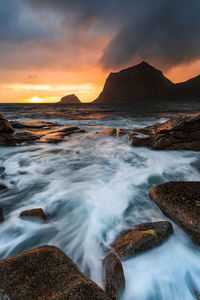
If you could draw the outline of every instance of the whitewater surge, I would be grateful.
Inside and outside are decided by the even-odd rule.
[[[4,209],[6,222],[0,225],[0,259],[6,258],[36,247],[46,244],[58,246],[78,265],[85,274],[101,285],[101,261],[104,254],[104,249],[108,247],[122,230],[129,228],[133,225],[145,222],[168,220],[148,197],[148,191],[153,186],[171,180],[200,180],[200,161],[198,153],[185,151],[154,151],[143,148],[135,148],[131,146],[129,141],[108,137],[86,136],[72,137],[69,141],[58,144],[45,144],[25,145],[17,147],[0,147],[0,166],[6,169],[0,176],[1,182],[9,186],[10,190],[1,194],[0,204]],[[200,290],[200,255],[199,248],[192,243],[187,235],[174,223],[174,235],[161,246],[136,257],[123,262],[126,279],[126,288],[121,300],[189,300],[195,299],[194,287]],[[75,124],[82,127],[90,125],[114,127],[140,127],[152,124],[154,120],[130,120],[117,118],[106,122],[102,120],[97,121],[71,121],[70,124]],[[19,213],[23,210],[35,207],[42,207],[48,216],[48,221],[43,223],[19,219]],[[58,121],[63,124],[63,120]],[[91,128],[91,132],[96,130]]]

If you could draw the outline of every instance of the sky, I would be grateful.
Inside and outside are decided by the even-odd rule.
[[[0,0],[0,102],[58,102],[62,96],[74,93],[84,102],[92,101],[99,95],[108,74],[136,64],[145,61],[162,70],[167,77],[174,82],[184,81],[200,74],[200,0]]]

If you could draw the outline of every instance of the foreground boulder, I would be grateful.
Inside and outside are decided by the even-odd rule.
[[[14,136],[14,130],[12,126],[8,120],[1,114],[0,115],[0,146],[11,146],[15,145]]]
[[[0,261],[0,299],[30,300],[34,299],[63,300],[106,300],[106,296],[102,289],[92,281],[88,279],[82,274],[74,263],[59,249],[53,246],[44,246],[22,254],[6,259]]]
[[[164,214],[173,220],[189,234],[195,243],[200,244],[200,182],[169,182],[156,186],[151,189],[149,193],[150,198],[157,204]]]
[[[20,218],[28,219],[31,218],[40,219],[44,221],[48,220],[47,219],[47,217],[45,213],[42,208],[33,208],[35,209],[25,210],[20,213]]]
[[[102,278],[104,289],[104,290],[109,298],[113,300],[117,300],[120,295],[123,291],[125,287],[125,280],[123,268],[120,260],[115,253],[111,252],[103,259],[102,270]]]
[[[162,150],[187,150],[200,151],[200,114],[182,116],[176,119],[170,120],[162,124],[157,124],[143,128],[139,129],[134,129],[130,136],[131,141],[134,146],[142,146],[149,147],[153,149]]]
[[[151,223],[146,223],[134,226],[130,229],[123,232],[120,235],[116,240],[111,246],[115,251],[121,259],[126,259],[158,246],[160,244],[169,237],[169,235],[173,233],[173,228],[170,222],[164,221],[159,222]]]

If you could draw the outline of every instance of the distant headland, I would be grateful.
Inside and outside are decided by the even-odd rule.
[[[186,100],[190,101],[195,100],[200,100],[200,75],[189,80],[184,82],[175,84],[163,75],[163,73],[146,62],[142,62],[137,65],[120,71],[115,73],[110,73],[106,81],[103,89],[99,96],[91,103],[128,103],[140,101],[160,101],[158,100],[167,101]]]

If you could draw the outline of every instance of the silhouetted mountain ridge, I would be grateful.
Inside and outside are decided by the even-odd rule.
[[[166,77],[165,77],[161,71],[148,64],[147,62],[142,62],[135,66],[127,68],[118,72],[114,73],[110,73],[105,83],[103,90],[97,99],[92,102],[97,103],[113,103],[132,102],[140,100],[165,100],[169,101],[185,99],[192,100],[200,100],[200,75],[185,82],[175,84]]]

